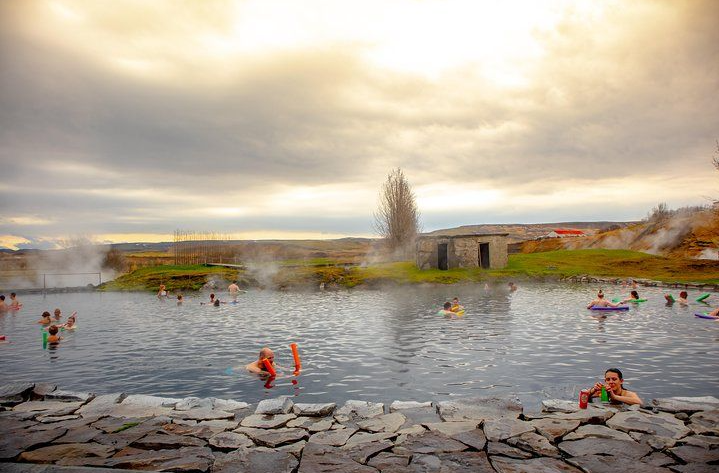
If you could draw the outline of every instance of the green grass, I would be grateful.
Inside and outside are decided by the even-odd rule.
[[[378,264],[364,267],[344,266],[339,262],[326,258],[317,258],[310,260],[297,260],[299,266],[291,260],[282,261],[277,272],[261,281],[254,280],[253,272],[222,267],[198,265],[179,266],[167,265],[142,268],[103,285],[103,290],[136,290],[157,291],[160,284],[166,284],[168,291],[198,290],[210,279],[229,281],[236,280],[247,286],[270,285],[274,287],[315,287],[322,283],[348,288],[364,285],[429,283],[434,284],[448,284],[485,281],[492,279],[526,279],[541,278],[558,279],[571,276],[588,275],[599,277],[649,279],[667,282],[692,282],[719,284],[719,264],[712,261],[667,258],[628,250],[585,249],[581,250],[564,250],[539,253],[510,255],[506,269],[484,270],[478,268],[441,270],[419,270],[412,261]]]

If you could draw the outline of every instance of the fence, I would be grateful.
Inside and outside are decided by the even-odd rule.
[[[215,263],[236,263],[235,253],[232,248],[228,248],[228,242],[232,239],[227,235],[211,232],[195,232],[176,230],[174,234],[173,255],[174,253],[174,264],[179,265],[185,265]]]

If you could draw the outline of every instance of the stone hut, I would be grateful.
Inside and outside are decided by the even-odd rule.
[[[433,235],[418,236],[416,243],[416,265],[421,270],[434,268],[444,270],[452,268],[468,268],[479,267],[487,269],[500,269],[506,267],[508,259],[507,244],[508,233],[488,233],[486,234]]]

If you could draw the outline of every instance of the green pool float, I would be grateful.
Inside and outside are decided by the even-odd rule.
[[[710,297],[710,293],[707,293],[703,294],[695,300],[698,302],[701,302]]]

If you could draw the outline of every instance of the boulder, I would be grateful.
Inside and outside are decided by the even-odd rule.
[[[255,414],[271,415],[280,414],[287,414],[291,412],[293,407],[293,402],[287,397],[281,397],[273,399],[267,399],[260,401],[255,411]]]
[[[504,417],[518,418],[523,409],[521,404],[517,398],[480,397],[461,400],[449,401],[442,401],[437,403],[438,413],[445,422],[472,420],[480,422],[493,419]]]
[[[295,403],[292,408],[293,413],[299,416],[323,417],[331,415],[336,407],[336,403]]]

